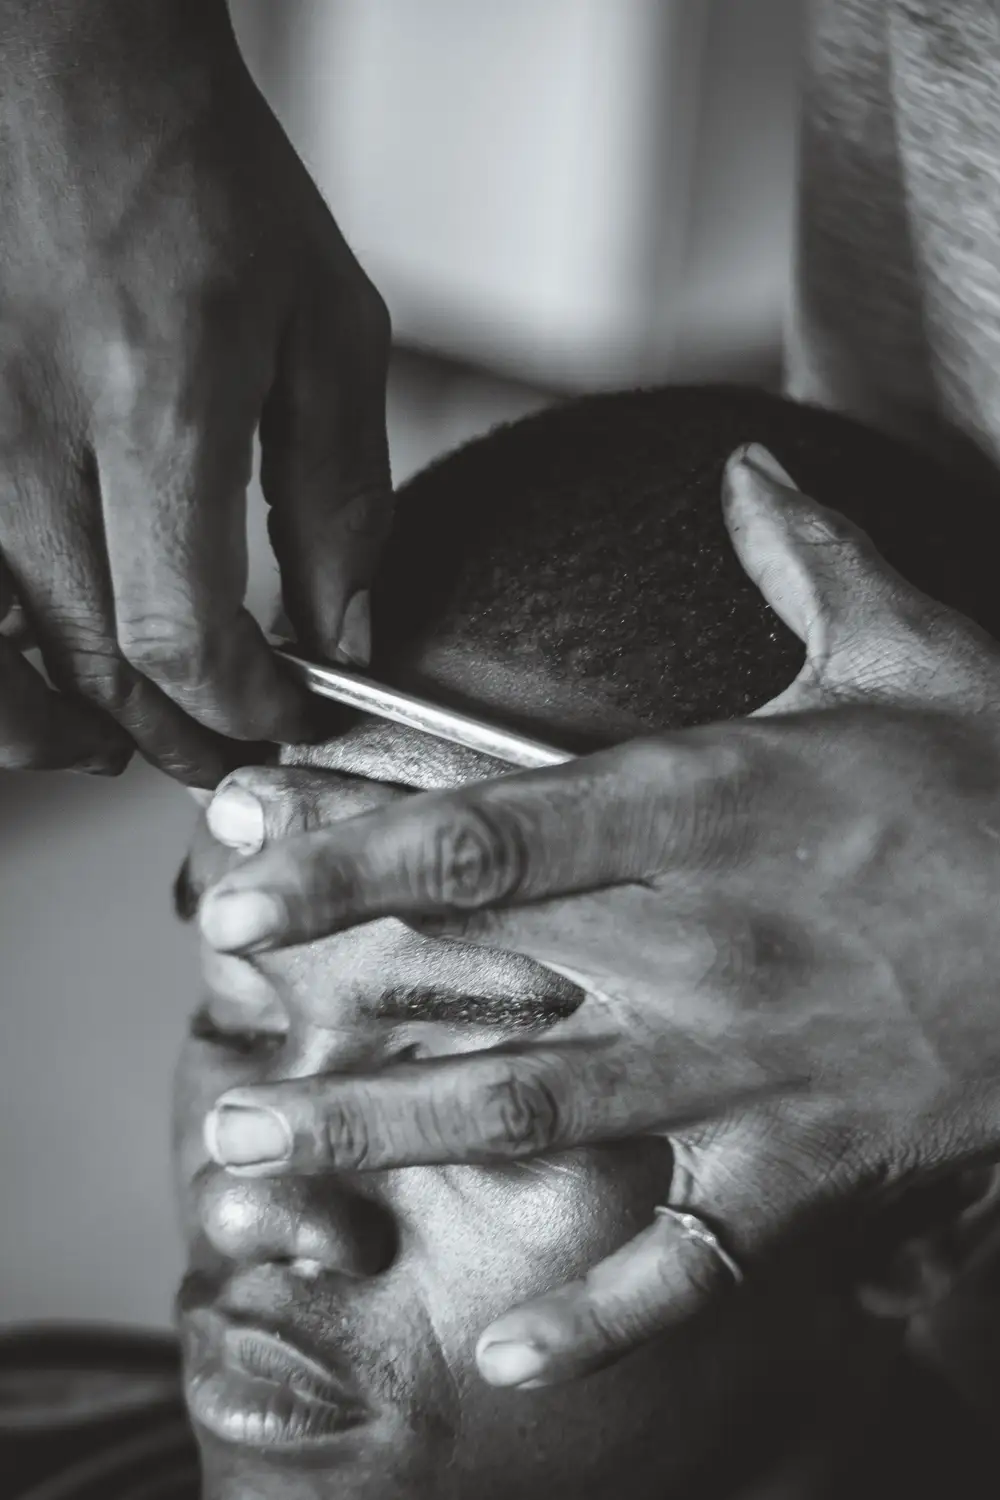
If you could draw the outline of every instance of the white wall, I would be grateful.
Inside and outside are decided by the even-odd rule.
[[[277,46],[274,0],[235,0],[233,12],[249,63],[325,193],[354,249],[387,298],[400,339],[493,367],[517,378],[576,389],[634,384],[672,377],[690,365],[706,336],[714,352],[753,358],[777,343],[787,283],[796,54],[802,0],[420,0],[283,0],[281,46]]]

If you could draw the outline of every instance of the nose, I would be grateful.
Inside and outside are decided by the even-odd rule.
[[[245,1264],[278,1263],[360,1279],[375,1277],[388,1269],[397,1255],[398,1229],[390,1209],[377,1199],[354,1189],[348,1180],[330,1175],[314,1178],[236,1179],[214,1165],[204,1167],[196,1183],[197,1215],[203,1232],[216,1251],[228,1260]]]

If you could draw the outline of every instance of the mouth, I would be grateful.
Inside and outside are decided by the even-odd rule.
[[[185,1349],[185,1392],[190,1418],[216,1437],[239,1446],[264,1448],[273,1453],[300,1451],[324,1445],[373,1419],[371,1408],[330,1367],[303,1350],[284,1330],[260,1325],[209,1307],[186,1311],[180,1323]]]

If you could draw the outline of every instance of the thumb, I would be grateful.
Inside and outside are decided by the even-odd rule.
[[[860,682],[873,667],[884,684],[887,662],[904,617],[902,601],[922,602],[936,617],[941,611],[910,585],[880,556],[865,533],[844,516],[802,494],[775,458],[757,443],[734,452],[727,465],[723,488],[724,516],[729,534],[743,568],[784,623],[801,639],[806,648],[806,662],[792,686],[758,712],[769,713],[813,706],[822,699],[822,686],[837,655],[850,654],[852,678]]]
[[[490,1384],[528,1388],[579,1378],[611,1364],[631,1350],[687,1320],[730,1289],[741,1279],[738,1269],[725,1253],[713,1248],[709,1234],[698,1234],[697,1221],[685,1214],[657,1210],[653,1223],[582,1277],[505,1315],[483,1333],[477,1346],[477,1362],[484,1377]]]

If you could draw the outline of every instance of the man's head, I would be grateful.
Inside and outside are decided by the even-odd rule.
[[[192,1265],[182,1300],[190,1398],[204,1445],[208,1496],[503,1497],[658,1496],[737,1485],[845,1381],[848,1364],[870,1362],[879,1344],[828,1274],[818,1249],[752,1281],[697,1324],[654,1340],[614,1368],[570,1387],[524,1392],[489,1389],[474,1368],[477,1333],[509,1306],[574,1277],[636,1233],[669,1194],[673,1155],[663,1139],[584,1150],[504,1168],[423,1168],[353,1177],[232,1178],[207,1159],[201,1123],[217,1096],[236,1084],[383,1067],[401,1058],[481,1049],[558,1024],[583,999],[573,987],[524,960],[430,940],[388,920],[255,962],[206,955],[206,994],[178,1073],[176,1132],[178,1178]],[[376,673],[574,748],[747,711],[776,693],[794,675],[800,652],[740,573],[719,518],[718,489],[724,457],[741,442],[763,441],[813,495],[849,512],[915,583],[991,625],[986,508],[926,464],[845,422],[752,393],[705,389],[597,399],[532,418],[455,454],[408,485],[374,601]],[[498,766],[391,726],[359,719],[329,745],[283,756],[335,782],[343,817],[420,788],[496,773]],[[197,890],[220,874],[233,857],[199,830],[186,882]],[[352,1392],[338,1411],[321,1372],[296,1363],[291,1343],[339,1370]]]

